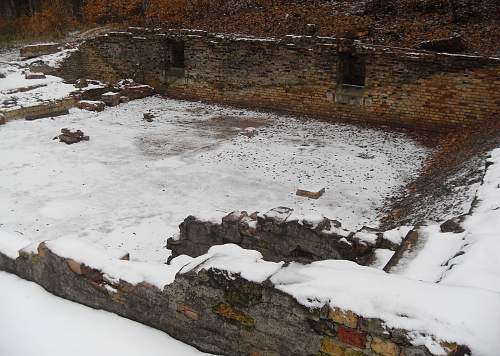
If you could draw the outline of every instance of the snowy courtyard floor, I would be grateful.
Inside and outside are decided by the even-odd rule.
[[[169,253],[164,247],[166,239],[178,232],[178,224],[189,215],[218,219],[233,210],[266,211],[277,206],[287,206],[304,215],[322,215],[341,221],[346,229],[360,229],[363,225],[376,226],[381,218],[380,210],[386,198],[392,196],[416,175],[428,151],[405,135],[318,121],[304,121],[294,118],[154,97],[128,103],[96,113],[73,109],[69,115],[32,121],[12,121],[0,128],[0,150],[4,153],[0,165],[0,217],[0,229],[36,241],[74,236],[110,247],[120,247],[130,252],[133,259],[163,262]],[[62,128],[81,129],[91,140],[70,146],[53,139]],[[327,192],[319,199],[313,200],[294,195],[297,188],[316,190],[325,187]],[[257,127],[258,134],[251,138],[239,134],[240,130],[249,126]],[[155,114],[154,122],[147,122],[142,119],[144,111]]]

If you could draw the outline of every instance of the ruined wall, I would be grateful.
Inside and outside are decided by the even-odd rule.
[[[279,355],[298,356],[310,355],[335,356],[349,355],[428,356],[432,354],[423,346],[412,346],[407,330],[386,328],[381,320],[359,316],[351,311],[331,307],[327,304],[317,308],[307,308],[300,304],[291,296],[276,289],[269,279],[262,283],[252,282],[224,270],[209,268],[177,274],[174,281],[162,290],[155,286],[145,282],[134,284],[104,273],[99,269],[56,254],[43,242],[34,252],[29,248],[20,251],[19,257],[13,259],[0,252],[0,269],[37,283],[53,294],[95,308],[106,310],[164,331],[176,338],[207,352],[226,355],[272,356]],[[469,352],[467,347],[451,343],[442,343],[450,355],[463,355]],[[131,261],[120,260],[122,270],[126,270]]]
[[[172,251],[171,259],[184,254],[192,257],[196,257],[207,253],[210,247],[230,243],[236,244],[246,249],[259,251],[267,261],[297,261],[303,263],[333,259],[350,260],[362,265],[367,265],[374,261],[374,249],[381,248],[397,250],[399,246],[383,237],[383,233],[367,228],[359,232],[351,232],[341,228],[340,222],[326,218],[319,221],[309,221],[305,218],[292,217],[293,209],[280,207],[263,214],[256,213],[249,215],[245,212],[233,212],[223,218],[221,223],[201,220],[191,216],[187,217],[180,226],[180,235],[167,239],[167,248]]]
[[[61,72],[66,78],[89,77],[110,81],[128,77],[151,85],[161,92],[170,96],[316,116],[334,120],[361,121],[387,125],[400,125],[433,129],[480,125],[482,120],[496,120],[500,104],[500,60],[495,58],[449,55],[369,45],[339,39],[289,36],[279,39],[260,39],[208,34],[200,31],[168,31],[161,33],[140,29],[131,29],[132,32],[111,33],[88,41],[81,46],[81,52],[73,55],[63,66]],[[179,53],[179,43],[182,43],[183,63],[175,64],[175,45]],[[354,71],[357,76],[364,76],[361,81],[347,78]],[[360,63],[357,68],[351,66],[353,62]],[[353,80],[357,85],[347,85]]]
[[[25,118],[28,120],[32,120],[40,118],[49,117],[68,114],[68,110],[74,106],[75,102],[74,98],[70,97],[63,99],[55,100],[41,104],[22,107],[11,110],[2,111],[1,114],[5,117],[6,121],[13,120],[19,118]]]

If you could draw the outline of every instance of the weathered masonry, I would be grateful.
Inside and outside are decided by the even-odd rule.
[[[240,273],[226,269],[216,260],[222,256],[224,265],[232,255],[225,255],[223,249],[203,256],[189,263],[181,261],[168,266],[151,264],[146,267],[149,272],[154,271],[155,278],[144,280],[144,263],[129,260],[129,255],[109,255],[100,247],[81,241],[60,239],[41,243],[37,247],[31,244],[18,251],[0,251],[0,269],[37,283],[53,294],[94,308],[106,310],[166,332],[170,335],[203,351],[224,355],[251,356],[431,356],[435,354],[425,346],[414,341],[415,331],[387,325],[385,321],[372,316],[362,315],[334,305],[335,295],[325,300],[319,296],[310,295],[311,305],[303,305],[283,288],[283,281],[274,278],[280,273],[288,274],[286,265],[255,259],[256,251],[243,250],[233,245],[239,253],[236,257],[243,268]],[[469,347],[453,340],[442,340],[421,329],[419,335],[433,341],[447,356],[460,356],[472,354]],[[443,295],[436,284],[429,289],[431,297],[446,302],[455,295],[456,289],[448,288]],[[247,276],[263,265],[267,266],[263,274],[256,280]],[[92,261],[81,261],[81,249],[93,256]],[[281,221],[268,221],[276,227]],[[456,312],[460,312],[462,305],[457,305]],[[405,320],[413,317],[401,315]],[[403,292],[402,300],[409,295]]]
[[[63,66],[61,73],[68,79],[86,77],[113,82],[123,78],[132,78],[139,82],[150,84],[160,93],[175,97],[281,111],[336,120],[366,121],[378,124],[443,129],[480,125],[486,121],[497,120],[500,106],[500,58],[494,58],[443,54],[371,45],[343,39],[287,36],[279,39],[262,39],[210,34],[199,31],[167,31],[163,32],[134,28],[127,32],[115,32],[89,40]]]

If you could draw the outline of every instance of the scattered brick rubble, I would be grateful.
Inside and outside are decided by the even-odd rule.
[[[385,239],[382,233],[366,227],[357,232],[352,232],[342,229],[340,222],[323,217],[321,220],[311,221],[307,219],[292,217],[293,209],[280,207],[263,214],[254,213],[250,215],[245,212],[234,212],[224,217],[220,224],[208,221],[204,221],[192,216],[187,217],[179,226],[180,234],[167,240],[167,248],[173,250],[169,261],[175,257],[184,254],[195,257],[205,254],[211,246],[229,243],[234,243],[246,249],[256,250],[262,253],[265,260],[272,261],[299,261],[304,263],[328,259],[342,259],[354,261],[363,265],[368,265],[373,261],[375,248],[385,248],[396,250],[399,246]]]
[[[103,94],[102,93],[101,99],[106,105],[112,107],[116,106],[120,104],[121,95],[118,91],[118,93],[112,92],[108,92]]]
[[[145,97],[150,96],[154,93],[154,89],[150,86],[137,84],[130,80],[124,80],[120,81],[114,86],[113,86],[96,81],[85,79],[78,79],[75,83],[75,87],[80,89],[71,95],[79,100],[80,100],[77,106],[81,109],[100,112],[107,106],[113,107],[118,105],[121,103],[126,103],[132,100],[140,99]]]
[[[144,98],[153,95],[154,91],[154,90],[151,86],[147,85],[133,85],[129,86],[125,86],[122,90],[121,92],[123,96],[125,96],[131,100],[134,100]]]
[[[80,130],[72,131],[66,128],[62,128],[64,129],[61,129],[61,134],[57,137],[60,141],[65,143],[69,145],[83,141],[89,141],[89,136],[85,136],[83,132]]]

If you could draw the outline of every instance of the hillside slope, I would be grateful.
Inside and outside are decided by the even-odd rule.
[[[236,33],[259,36],[310,35],[359,38],[365,42],[393,46],[416,48],[423,41],[460,35],[465,47],[459,52],[487,55],[500,55],[499,43],[496,35],[500,29],[500,2],[496,0],[340,0],[336,1],[314,0],[295,1],[291,0],[133,0],[125,2],[118,0],[101,1],[97,0],[62,2],[58,0],[36,0],[34,8],[26,7],[26,1],[6,2],[0,6],[0,39],[32,38],[33,33],[61,35],[72,28],[97,24],[109,24],[177,28],[201,29],[214,32]]]

